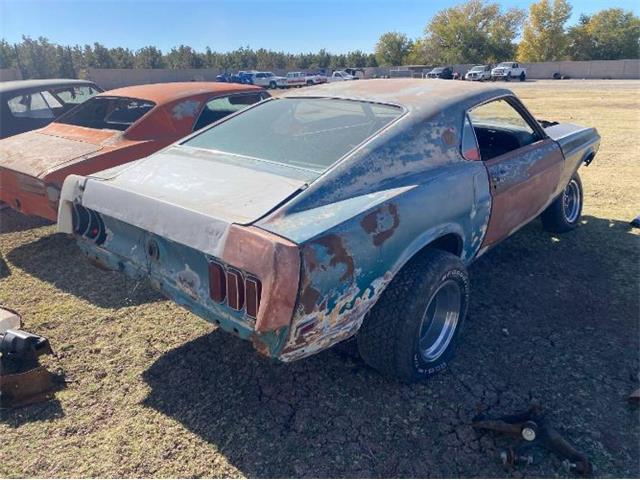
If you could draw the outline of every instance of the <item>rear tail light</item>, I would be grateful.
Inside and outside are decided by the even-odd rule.
[[[253,318],[256,318],[259,307],[261,294],[261,284],[259,280],[250,277],[246,279],[245,284],[246,307],[246,311],[247,315]]]
[[[230,308],[239,311],[244,307],[244,280],[242,275],[240,272],[233,270],[229,270],[226,275],[227,291],[227,303]]]
[[[209,289],[211,299],[217,303],[225,303],[230,308],[237,311],[244,310],[249,317],[256,318],[259,310],[262,290],[261,282],[253,276],[245,275],[238,270],[231,268],[226,268],[221,264],[213,261],[209,263]]]
[[[223,266],[212,261],[209,265],[209,284],[210,296],[216,303],[222,303],[226,298],[226,273]]]
[[[100,215],[96,212],[86,208],[78,204],[73,204],[72,216],[73,228],[74,233],[94,241],[96,244],[101,245],[106,239],[106,231],[104,223]]]

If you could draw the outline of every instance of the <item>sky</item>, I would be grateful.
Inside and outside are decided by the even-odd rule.
[[[318,51],[321,47],[333,53],[344,53],[351,50],[373,51],[378,37],[388,31],[402,32],[413,38],[421,37],[426,24],[437,11],[462,2],[453,0],[235,0],[188,1],[168,0],[0,0],[0,37],[12,43],[19,42],[23,35],[35,38],[42,36],[55,43],[66,45],[101,43],[108,47],[126,47],[134,50],[147,45],[154,45],[165,52],[175,45],[186,44],[201,52],[208,46],[216,51],[225,52],[244,46],[277,50],[293,53]],[[640,0],[573,0],[573,14],[568,24],[576,23],[581,13],[590,14],[605,8],[618,7],[640,14]],[[534,0],[496,0],[505,8],[514,7],[527,8]]]

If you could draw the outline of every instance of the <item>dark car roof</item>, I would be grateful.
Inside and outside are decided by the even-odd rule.
[[[513,94],[510,90],[493,85],[479,84],[475,82],[454,82],[447,80],[404,79],[376,79],[327,83],[287,93],[281,97],[328,97],[345,98],[400,105],[411,111],[419,111],[425,115],[430,115],[441,111],[448,106],[459,102],[466,103],[471,103],[494,97]]]
[[[45,88],[66,86],[95,85],[94,82],[86,80],[70,79],[32,79],[30,80],[17,80],[0,82],[0,94],[29,89]]]

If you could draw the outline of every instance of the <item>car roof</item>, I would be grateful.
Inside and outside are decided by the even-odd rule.
[[[451,80],[402,78],[404,79],[374,79],[329,83],[308,87],[303,90],[286,93],[280,97],[328,97],[352,99],[400,105],[409,110],[419,110],[426,115],[437,113],[450,104],[462,102],[470,103],[504,95],[512,95],[511,90],[491,85],[481,85],[477,83]]]
[[[261,91],[261,87],[243,84],[220,82],[172,82],[170,83],[161,83],[129,86],[103,92],[98,96],[118,96],[152,101],[158,105],[166,104],[178,100],[208,93],[213,94],[222,94],[238,92],[255,91]]]
[[[70,79],[32,79],[28,80],[17,80],[0,82],[0,93],[5,93],[27,89],[56,87],[65,86],[95,85],[94,82],[88,80]]]

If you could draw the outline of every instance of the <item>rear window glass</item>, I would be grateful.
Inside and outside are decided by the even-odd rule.
[[[302,167],[318,171],[324,171],[348,152],[401,115],[403,111],[400,107],[359,101],[318,98],[286,98],[269,101],[254,107],[211,128],[184,142],[186,146],[227,152]]]
[[[60,117],[56,122],[96,129],[110,129],[124,131],[156,105],[152,102],[144,100],[118,97],[93,97],[66,114]]]

